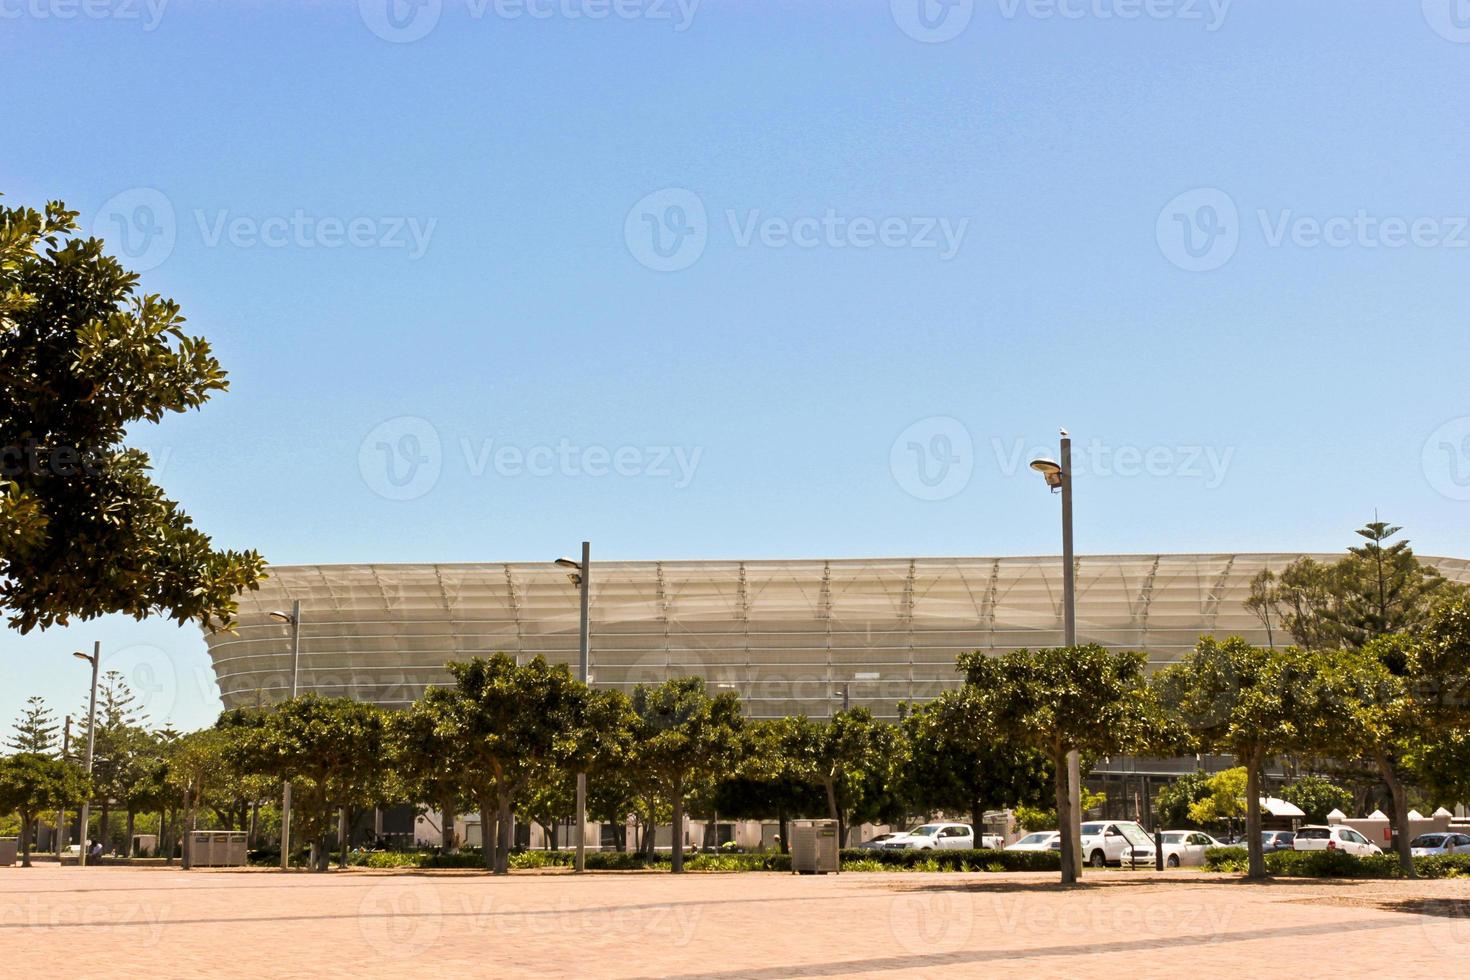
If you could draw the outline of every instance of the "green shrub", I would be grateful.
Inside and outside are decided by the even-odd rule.
[[[1282,877],[1394,878],[1400,877],[1398,858],[1394,853],[1361,857],[1338,850],[1315,851],[1273,851],[1265,855],[1266,870],[1269,874]],[[1416,873],[1423,878],[1450,878],[1470,876],[1470,854],[1415,858]],[[1248,853],[1245,847],[1222,847],[1207,849],[1204,868],[1210,871],[1243,873],[1248,870]]]
[[[1209,847],[1205,853],[1204,869],[1208,871],[1221,872],[1238,872],[1243,873],[1249,870],[1247,848],[1238,846]]]
[[[870,849],[846,849],[841,852],[841,859],[845,870],[850,864],[874,862],[890,870],[904,870],[916,865],[938,871],[1058,871],[1060,867],[1060,854],[1055,851],[1009,851],[989,849],[961,850]]]

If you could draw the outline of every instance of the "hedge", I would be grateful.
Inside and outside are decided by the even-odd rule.
[[[1061,857],[1054,851],[951,850],[845,849],[840,854],[843,869],[851,871],[923,871],[956,872],[1058,871]],[[477,850],[464,850],[459,853],[374,851],[352,854],[348,863],[373,868],[482,869],[484,856]],[[687,855],[683,864],[688,871],[766,871],[791,872],[790,854],[774,853],[695,853]],[[667,852],[649,856],[631,852],[587,851],[586,868],[601,871],[667,870],[671,862]],[[509,865],[516,870],[572,866],[575,857],[572,851],[530,850],[511,852]]]
[[[1398,856],[1393,853],[1360,857],[1340,850],[1315,851],[1273,851],[1264,855],[1268,874],[1284,877],[1395,878],[1401,876]],[[1428,879],[1470,876],[1470,854],[1414,858],[1415,869],[1419,877]],[[1223,847],[1206,850],[1205,870],[1242,873],[1248,870],[1248,850],[1243,847]]]

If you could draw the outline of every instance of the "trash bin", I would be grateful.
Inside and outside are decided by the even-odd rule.
[[[16,863],[18,851],[18,838],[10,837],[0,837],[0,867],[10,867]]]
[[[791,852],[793,873],[816,874],[836,873],[840,872],[837,824],[832,820],[795,821],[792,830],[793,835]]]
[[[195,867],[231,867],[244,866],[247,862],[247,834],[242,831],[196,831],[190,833],[190,866]]]

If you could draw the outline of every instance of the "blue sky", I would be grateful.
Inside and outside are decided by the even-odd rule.
[[[450,0],[287,3],[0,0],[0,76],[8,93],[0,186],[11,205],[63,198],[214,344],[234,384],[205,409],[135,433],[159,465],[158,479],[222,546],[259,548],[271,562],[544,560],[592,539],[595,559],[1055,553],[1057,506],[1023,464],[1065,424],[1078,441],[1077,536],[1079,552],[1340,550],[1375,509],[1405,526],[1420,553],[1470,556],[1470,399],[1466,399],[1470,13],[1448,1],[1348,4],[1318,0],[977,0],[826,3],[646,0]],[[26,637],[4,634],[0,725],[34,692],[68,711],[81,701],[86,669],[65,654],[93,640],[148,687],[154,719],[199,726],[219,707],[198,630],[110,619]]]

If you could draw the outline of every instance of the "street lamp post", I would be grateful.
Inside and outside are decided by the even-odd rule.
[[[100,641],[96,641],[91,656],[81,652],[75,652],[73,656],[91,663],[91,677],[84,770],[89,782],[92,774],[95,742],[95,714],[99,667],[100,663]],[[90,803],[91,795],[90,786],[83,796],[80,814],[80,829],[81,847],[79,851],[79,866],[86,867],[88,855],[87,836],[90,818]]]
[[[1073,542],[1073,519],[1071,441],[1068,431],[1064,428],[1060,430],[1060,462],[1055,462],[1043,457],[1032,461],[1031,467],[1042,473],[1052,491],[1061,493],[1063,569],[1063,621],[1064,645],[1070,647],[1076,645],[1075,588],[1075,566]],[[1081,875],[1080,757],[1078,752],[1072,750],[1067,757],[1068,781],[1068,835],[1071,840],[1073,875]]]
[[[289,624],[291,628],[292,638],[292,664],[290,696],[293,701],[298,693],[299,657],[300,653],[300,624],[301,604],[299,600],[293,600],[291,612],[274,611],[269,614],[272,619]],[[292,787],[290,779],[283,781],[281,820],[281,867],[283,871],[289,870],[290,852],[290,832],[292,797]]]
[[[567,558],[560,558],[554,563],[563,568],[576,569],[568,577],[579,587],[580,599],[579,677],[584,685],[590,685],[590,621],[589,617],[590,563],[590,542],[583,541],[581,547],[581,559],[579,563]],[[578,873],[585,872],[585,843],[587,782],[585,772],[579,771],[576,776],[576,824],[574,830],[575,855],[574,870]]]

